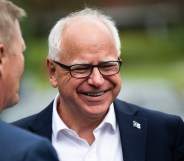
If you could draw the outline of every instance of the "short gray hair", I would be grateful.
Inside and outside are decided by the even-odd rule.
[[[20,19],[26,15],[25,11],[21,8],[20,8],[11,2],[7,0],[0,0],[0,43],[2,43],[6,45],[10,45],[8,44],[13,41],[15,31],[14,30],[15,22],[16,20],[20,21]]]
[[[121,45],[119,36],[118,31],[114,22],[111,17],[105,15],[99,11],[94,9],[86,8],[82,10],[77,12],[72,13],[66,17],[59,20],[52,29],[49,35],[48,41],[49,51],[48,56],[54,61],[61,52],[61,48],[60,50],[61,45],[62,33],[65,26],[70,19],[77,17],[83,17],[92,18],[103,23],[110,31],[112,34],[114,38],[118,55],[120,55],[121,51]]]

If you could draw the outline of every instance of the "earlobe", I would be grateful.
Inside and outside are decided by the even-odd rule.
[[[52,86],[52,87],[56,88],[57,86],[56,70],[55,66],[53,62],[50,58],[47,58],[47,66],[49,77],[50,82]]]

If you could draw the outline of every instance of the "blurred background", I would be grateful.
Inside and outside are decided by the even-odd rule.
[[[65,1],[59,0],[12,0],[12,2],[18,5],[26,10],[28,16],[22,21],[21,25],[23,36],[25,40],[27,48],[25,52],[25,71],[21,82],[20,97],[20,101],[15,107],[3,111],[0,116],[5,121],[10,122],[38,112],[47,106],[55,96],[58,90],[52,88],[49,83],[46,67],[46,58],[48,49],[47,44],[47,37],[53,25],[61,18],[73,11],[82,9],[86,6],[96,8],[101,10],[115,20],[121,37],[122,49],[122,56],[123,64],[121,69],[122,83],[122,89],[118,97],[123,100],[152,109],[161,111],[172,114],[179,115],[184,119],[184,0],[95,0],[69,0]]]

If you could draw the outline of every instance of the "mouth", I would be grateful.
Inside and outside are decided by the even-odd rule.
[[[91,93],[83,93],[84,95],[92,97],[98,97],[103,95],[104,93],[105,95],[105,91],[100,91],[102,92],[97,92],[93,93],[95,92]]]

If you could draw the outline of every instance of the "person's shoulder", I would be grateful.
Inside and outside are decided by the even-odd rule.
[[[7,123],[0,121],[0,128],[1,132],[0,135],[0,140],[1,144],[0,145],[0,160],[4,159],[8,161],[12,159],[15,160],[20,161],[25,159],[37,161],[49,161],[49,158],[55,161],[57,160],[57,156],[50,142],[46,139],[31,133],[19,128]]]
[[[30,140],[35,140],[33,141],[39,140],[43,140],[42,138],[29,132],[18,127],[16,127],[12,125],[2,121],[0,121],[0,125],[1,135],[3,135],[3,134],[7,136],[5,137],[13,140],[14,138],[16,142],[20,143],[25,141],[26,140],[25,144],[26,143],[29,143]]]
[[[115,100],[114,105],[116,113],[117,119],[119,122],[120,124],[122,119],[119,118],[127,118],[130,120],[144,120],[149,128],[152,132],[152,134],[153,134],[158,131],[164,135],[169,133],[172,137],[177,135],[179,136],[184,136],[184,123],[181,117],[176,115],[166,113],[154,110],[149,109],[139,106],[129,103],[119,100]],[[183,137],[181,138],[184,139]]]
[[[26,129],[27,126],[28,128],[28,125],[32,124],[32,123],[35,119],[38,114],[33,114],[35,115],[31,115],[27,117],[20,119],[11,123],[13,125],[21,127]]]
[[[116,98],[115,103],[114,101],[117,111],[121,112],[125,114],[132,115],[139,117],[140,117],[151,120],[153,119],[154,120],[164,121],[165,120],[169,121],[169,119],[172,123],[174,121],[178,122],[182,121],[181,117],[173,114],[169,114],[161,111],[155,110],[150,109],[145,107],[141,107],[141,106],[130,103],[117,99]]]

